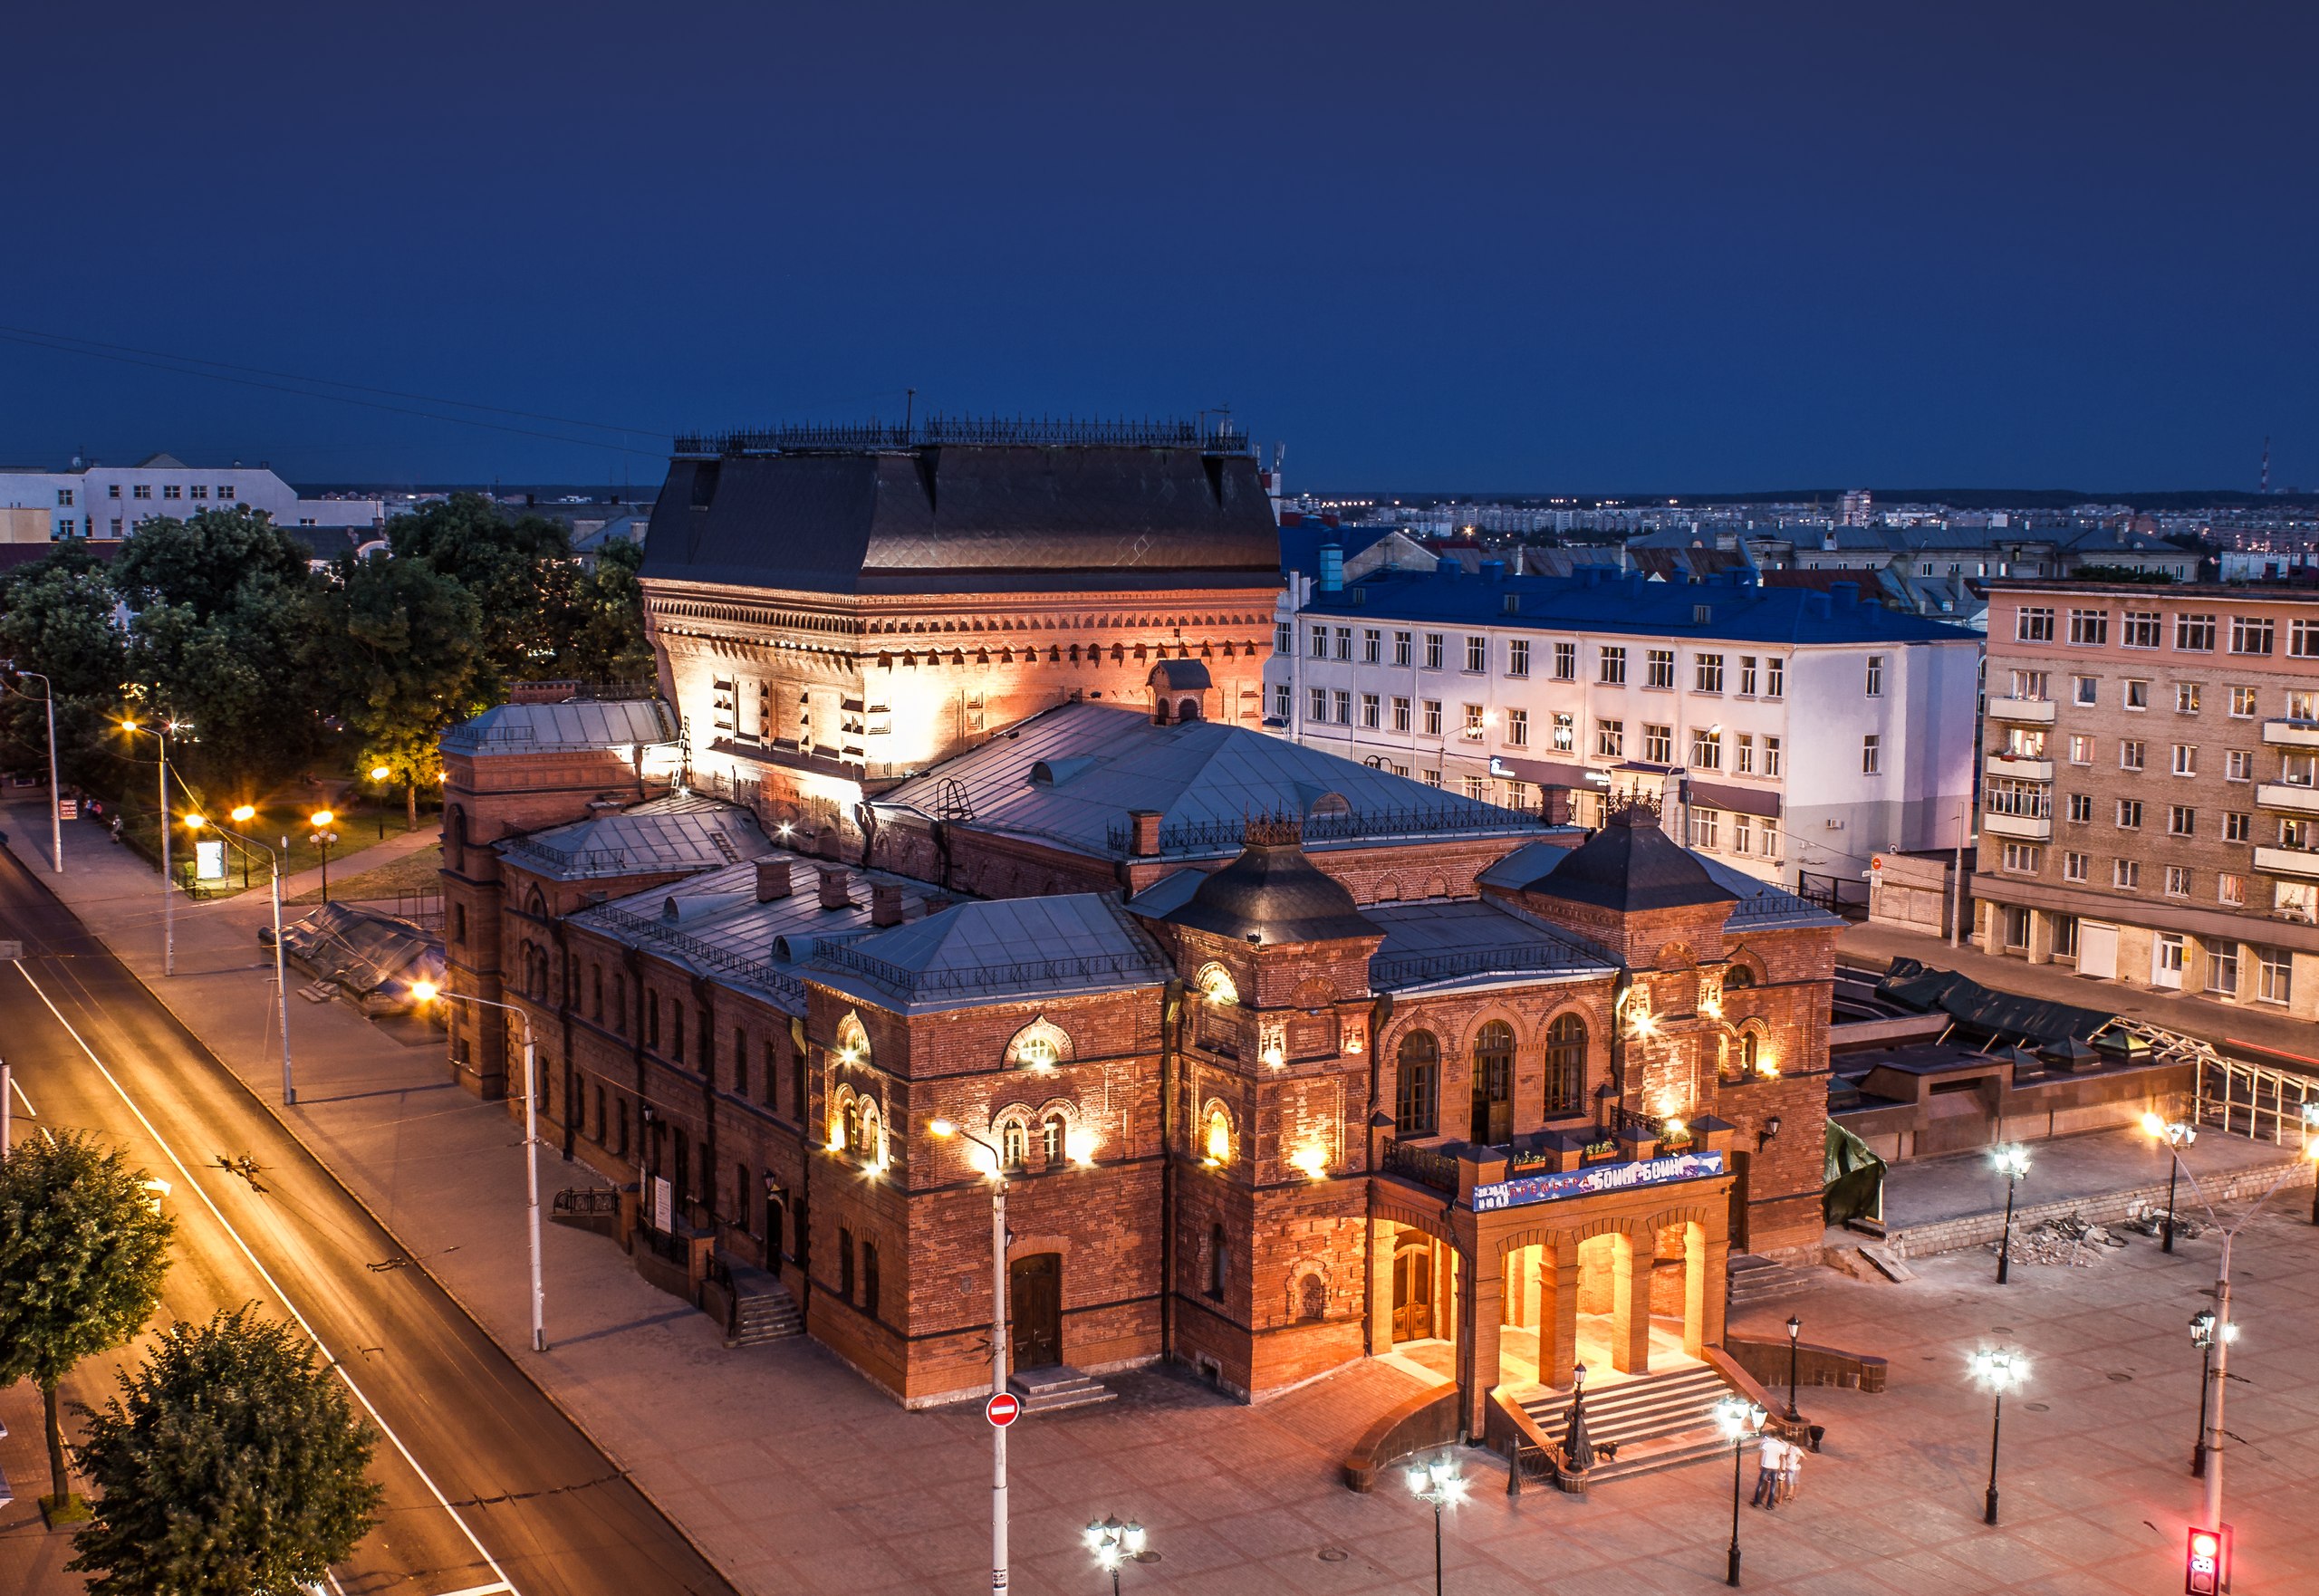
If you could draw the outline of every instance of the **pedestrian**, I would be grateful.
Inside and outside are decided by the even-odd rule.
[[[1795,1441],[1785,1442],[1778,1493],[1779,1501],[1787,1502],[1794,1500],[1799,1482],[1803,1458],[1805,1448]]]
[[[1759,1437],[1758,1475],[1751,1505],[1769,1510],[1775,1507],[1779,1479],[1784,1459],[1785,1444],[1773,1431],[1765,1430]]]

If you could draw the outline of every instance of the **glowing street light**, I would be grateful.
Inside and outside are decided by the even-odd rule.
[[[277,985],[277,1024],[282,1043],[282,1099],[284,1106],[294,1106],[297,1101],[289,1034],[284,952],[283,944],[281,885],[284,861],[276,849],[211,821],[197,812],[183,817],[188,831],[197,833],[208,827],[243,851],[245,861],[251,852],[263,853],[270,865],[270,894],[273,922],[273,940]],[[235,807],[229,816],[237,823],[247,823],[256,812],[253,805],[245,804]],[[243,871],[246,886],[246,861]]]
[[[1990,1476],[1985,1500],[1985,1524],[1995,1526],[1998,1522],[1997,1462],[2003,1393],[2008,1386],[2025,1381],[2029,1369],[2025,1355],[2011,1351],[1997,1350],[1975,1352],[1970,1362],[1973,1376],[1992,1389],[1994,1396]]]
[[[2170,1254],[2174,1249],[2176,1225],[2176,1193],[2180,1167],[2179,1149],[2195,1143],[2198,1132],[2195,1125],[2180,1121],[2170,1121],[2153,1112],[2143,1115],[2141,1124],[2146,1134],[2163,1140],[2176,1156],[2170,1159],[2167,1207],[2163,1223],[2162,1251]]]
[[[1467,1485],[1454,1456],[1445,1452],[1429,1462],[1413,1463],[1406,1473],[1407,1483],[1415,1496],[1432,1505],[1434,1511],[1436,1553],[1436,1596],[1441,1596],[1443,1582],[1442,1514],[1445,1507],[1461,1503],[1467,1495]]]
[[[2029,1156],[2026,1148],[2016,1145],[1996,1149],[1992,1155],[1992,1166],[2008,1180],[2007,1196],[2000,1254],[1996,1280],[2000,1285],[2007,1282],[2009,1272],[2009,1247],[2016,1186],[2029,1168]]]
[[[2207,1462],[2206,1434],[2209,1390],[2212,1383],[2213,1354],[2218,1341],[2229,1344],[2238,1339],[2240,1326],[2235,1323],[2218,1327],[2216,1312],[2204,1309],[2189,1321],[2191,1338],[2202,1354],[2202,1374],[2198,1438],[2194,1449],[2191,1471],[2194,1477],[2204,1478]]]
[[[1724,1436],[1734,1445],[1734,1463],[1731,1538],[1727,1550],[1727,1585],[1737,1588],[1740,1583],[1741,1553],[1739,1533],[1742,1460],[1746,1441],[1759,1432],[1767,1416],[1766,1408],[1734,1394],[1719,1399],[1710,1408],[1710,1416]]]
[[[158,800],[157,822],[160,837],[161,862],[161,885],[164,910],[164,976],[174,975],[174,931],[171,854],[171,827],[168,820],[167,750],[169,737],[182,731],[191,731],[191,723],[166,720],[156,726],[141,726],[132,717],[125,717],[120,722],[120,729],[133,736],[140,733],[156,737],[158,753]]]
[[[1123,1524],[1114,1515],[1101,1521],[1091,1521],[1083,1533],[1088,1546],[1104,1570],[1111,1574],[1113,1596],[1120,1596],[1120,1570],[1124,1562],[1142,1559],[1147,1544],[1147,1534],[1142,1526],[1132,1519]]]
[[[339,840],[335,832],[328,829],[335,818],[333,812],[327,808],[320,808],[309,817],[313,829],[309,840],[319,849],[321,859],[321,885],[322,900],[326,905],[329,901],[328,877],[328,847]]]

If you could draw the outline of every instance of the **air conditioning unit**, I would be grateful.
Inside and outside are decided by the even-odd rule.
[[[1824,822],[1825,830],[1833,831],[1842,831],[1845,829],[1846,823],[1843,819],[1832,818]]]

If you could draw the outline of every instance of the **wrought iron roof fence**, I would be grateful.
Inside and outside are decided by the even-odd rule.
[[[1541,817],[1477,803],[1471,805],[1410,805],[1303,817],[1300,823],[1303,843],[1470,832],[1543,832],[1548,828]],[[1160,828],[1157,849],[1161,855],[1246,846],[1251,834],[1294,821],[1297,817],[1259,813],[1226,819],[1178,822]],[[1108,825],[1105,839],[1111,852],[1126,853],[1133,841],[1131,825]]]
[[[1022,987],[1107,976],[1140,976],[1151,974],[1148,959],[1139,953],[1094,954],[954,969],[915,971],[853,947],[841,945],[815,949],[815,962],[860,976],[902,996]]]
[[[1246,434],[1234,430],[1227,420],[1212,425],[1177,418],[1112,419],[1059,418],[951,417],[932,415],[905,423],[813,424],[679,434],[673,439],[676,455],[701,457],[790,452],[884,450],[942,444],[995,446],[1096,446],[1198,448],[1207,453],[1248,454],[1254,450]]]
[[[1826,913],[1822,906],[1783,889],[1775,889],[1739,899],[1731,909],[1727,919],[1766,919]]]
[[[582,918],[592,918],[603,924],[649,938],[676,951],[698,964],[740,978],[803,1004],[804,986],[797,977],[776,969],[767,961],[753,959],[673,928],[659,920],[606,904],[586,911]]]
[[[616,848],[567,850],[528,838],[508,840],[501,851],[505,853],[534,859],[561,870],[586,870],[620,869],[628,863],[627,850]]]
[[[1369,971],[1372,986],[1394,986],[1496,972],[1547,972],[1604,968],[1602,959],[1583,950],[1560,944],[1532,943],[1422,954],[1382,955],[1371,958]]]
[[[1439,1149],[1390,1139],[1384,1143],[1381,1168],[1444,1193],[1455,1193],[1458,1188],[1458,1160]]]

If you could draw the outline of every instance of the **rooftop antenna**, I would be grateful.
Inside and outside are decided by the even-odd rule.
[[[906,392],[906,405],[905,422],[903,429],[903,440],[907,443],[910,436],[914,409],[915,388],[907,388]]]
[[[2270,457],[2271,437],[2266,435],[2264,441],[2258,484],[2258,494],[2266,495],[2270,492]]]

